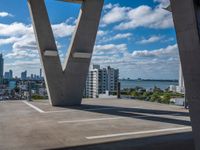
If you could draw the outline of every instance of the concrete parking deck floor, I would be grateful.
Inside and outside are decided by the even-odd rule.
[[[82,106],[72,107],[52,107],[48,101],[36,101],[32,102],[20,101],[8,101],[0,102],[0,149],[5,150],[15,149],[16,150],[49,149],[106,149],[114,149],[112,150],[121,149],[141,150],[143,149],[148,150],[152,148],[152,150],[164,149],[164,148],[172,150],[175,149],[183,150],[187,149],[192,150],[194,149],[191,131],[190,122],[188,111],[182,107],[132,100],[96,99],[84,99]]]

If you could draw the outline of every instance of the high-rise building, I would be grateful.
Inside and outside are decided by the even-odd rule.
[[[3,83],[3,79],[4,65],[4,61],[3,56],[4,55],[0,54],[0,83]]]
[[[112,93],[117,91],[118,80],[119,76],[119,70],[117,69],[111,68],[109,65],[107,68],[107,78],[108,76],[107,81],[108,85],[107,86],[109,92],[113,92]]]
[[[40,67],[40,76],[39,76],[41,80],[42,76],[42,69]]]
[[[21,80],[23,80],[27,79],[27,71],[25,69],[25,71],[21,73]]]
[[[4,79],[9,79],[10,75],[9,72],[5,72],[4,77]]]
[[[35,78],[34,77],[33,73],[32,75],[31,73],[31,79]]]
[[[183,75],[182,70],[181,64],[180,63],[179,70],[179,82],[178,86],[172,85],[170,85],[170,89],[168,90],[175,92],[182,93],[180,94],[185,94],[185,88]]]
[[[4,77],[6,79],[12,79],[13,77],[13,71],[11,70],[8,71],[10,72],[5,72]]]
[[[14,78],[13,77],[13,71],[11,70],[9,70],[10,79]]]
[[[93,68],[89,71],[86,83],[85,93],[86,97],[97,97],[98,95],[98,86],[97,82],[98,78],[98,69],[94,68]]]
[[[179,88],[180,86],[183,90],[184,88],[184,80],[181,66],[180,64],[179,73]]]
[[[117,86],[119,75],[119,70],[117,69],[111,68],[110,66],[106,68],[100,68],[100,65],[93,65],[90,69],[88,75],[86,83],[85,94],[86,97],[95,98],[99,97],[99,94],[105,94],[107,90],[110,93],[115,93],[117,90]]]
[[[185,88],[183,75],[182,70],[181,64],[180,63],[179,72],[179,85],[177,87],[177,92],[184,94],[185,92]]]

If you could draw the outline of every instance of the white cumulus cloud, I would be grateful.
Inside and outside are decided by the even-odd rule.
[[[102,55],[97,54],[99,53],[94,53],[92,60],[92,63],[96,64],[100,64],[105,67],[106,66],[111,65],[112,67],[119,68],[120,70],[120,77],[124,78],[128,78],[128,77],[136,79],[137,78],[144,78],[165,79],[173,79],[177,78],[178,74],[179,58],[177,44],[168,46],[160,49],[150,50],[135,50],[131,53],[125,45],[123,50],[118,50],[114,48],[114,44],[109,44],[111,45],[102,45],[97,47],[100,49],[105,53]],[[107,48],[111,47],[115,49]]]
[[[154,0],[154,2],[156,2],[160,3],[159,7],[164,8],[165,8],[170,5],[170,0]]]
[[[156,42],[161,40],[162,39],[164,38],[161,36],[152,36],[146,39],[144,39],[140,41],[138,41],[138,43],[143,44],[155,43]]]
[[[7,12],[0,12],[0,17],[12,17],[13,15]]]
[[[171,13],[165,10],[161,7],[159,7],[160,5],[158,7],[152,8],[150,6],[144,5],[134,8],[120,6],[119,4],[114,4],[116,5],[108,5],[107,10],[102,19],[102,24],[106,25],[116,23],[114,24],[118,23],[120,24],[115,25],[115,29],[122,30],[130,29],[134,29],[138,27],[142,27],[158,29],[162,29],[169,28],[173,27],[173,21]]]
[[[127,17],[126,12],[130,10],[130,8],[126,7],[121,7],[118,5],[114,5],[108,4],[106,8],[111,8],[111,10],[103,16],[102,21],[103,23],[108,24],[115,23],[123,20],[125,20],[123,19]]]

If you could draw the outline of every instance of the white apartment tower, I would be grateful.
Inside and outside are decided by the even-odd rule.
[[[178,88],[179,86],[178,90],[179,88],[178,92],[180,93],[183,93],[184,95],[185,91],[184,78],[183,77],[182,68],[180,64],[179,71],[179,85]]]
[[[181,63],[179,66],[179,80],[178,84],[179,82],[178,86],[172,85],[170,85],[170,91],[175,92],[182,93],[180,94],[185,94],[185,88],[183,75],[182,70]]]
[[[119,70],[117,69],[111,68],[109,65],[107,68],[107,78],[108,76],[107,81],[107,90],[112,93],[117,91],[117,87],[119,75]]]
[[[98,98],[99,94],[105,94],[107,90],[111,94],[117,91],[117,86],[119,75],[119,70],[117,69],[112,68],[109,66],[106,68],[100,68],[100,65],[93,65],[90,69],[88,75],[86,83],[85,96],[91,98]]]

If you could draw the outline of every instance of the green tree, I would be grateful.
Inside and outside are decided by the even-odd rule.
[[[131,94],[131,96],[138,97],[139,95],[140,94],[136,91],[132,91]]]
[[[154,87],[153,92],[163,93],[163,91],[159,88],[155,86]]]
[[[156,92],[152,94],[150,98],[150,101],[155,102],[160,102],[161,99],[159,94],[160,93]]]

